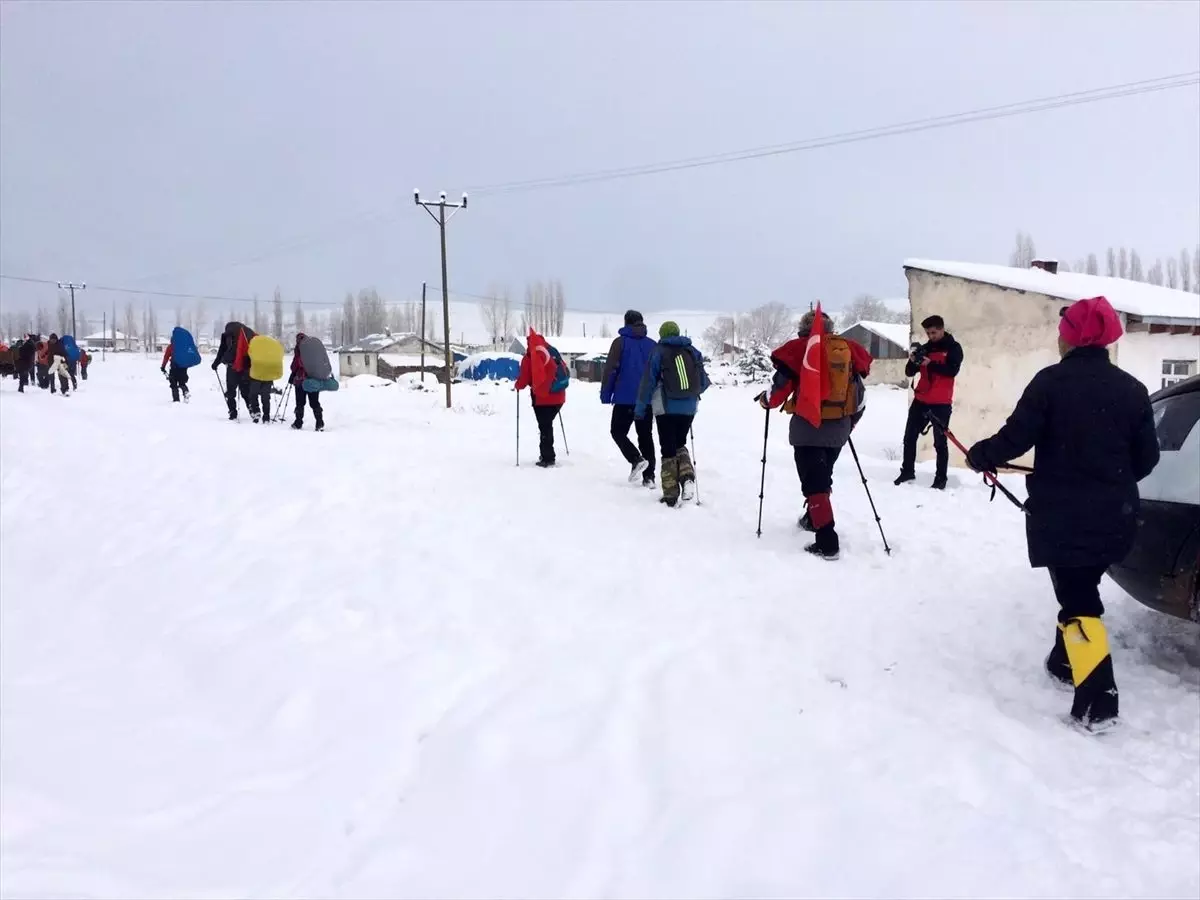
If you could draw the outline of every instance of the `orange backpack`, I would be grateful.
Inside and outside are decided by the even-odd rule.
[[[830,376],[830,395],[822,401],[821,420],[837,420],[856,414],[858,407],[858,393],[855,385],[851,350],[846,340],[836,335],[825,335],[824,341]]]

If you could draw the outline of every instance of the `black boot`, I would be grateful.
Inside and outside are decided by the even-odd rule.
[[[934,490],[945,490],[947,486],[947,476],[944,474],[937,474],[931,486]]]
[[[840,558],[840,541],[832,522],[815,532],[815,541],[805,547],[805,551],[827,561],[833,561]]]
[[[898,486],[911,481],[915,481],[915,473],[910,470],[902,470],[898,477],[895,479],[894,484]]]
[[[297,419],[292,423],[291,428],[295,430],[301,430],[303,426],[302,420]]]

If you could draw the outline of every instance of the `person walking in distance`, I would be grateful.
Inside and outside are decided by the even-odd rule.
[[[542,468],[553,467],[556,463],[554,440],[554,422],[566,400],[566,388],[569,382],[569,376],[565,364],[557,350],[548,344],[545,338],[531,329],[527,341],[527,348],[520,364],[519,376],[514,388],[518,392],[527,387],[531,390],[533,407],[539,430],[539,458],[536,465]]]
[[[610,428],[612,438],[631,467],[629,482],[635,482],[640,478],[645,486],[652,487],[655,483],[655,452],[652,421],[648,415],[638,419],[635,414],[640,383],[648,361],[656,343],[648,334],[642,314],[634,309],[625,313],[624,324],[613,341],[608,354],[602,379],[601,403],[613,405]],[[636,429],[637,447],[630,441],[628,435],[631,425]]]
[[[674,508],[680,500],[691,501],[695,490],[695,470],[686,446],[701,394],[709,387],[710,382],[703,365],[703,356],[687,336],[681,336],[677,323],[666,321],[659,328],[660,341],[651,352],[639,385],[635,415],[639,419],[645,418],[650,408],[654,412],[662,457],[661,470],[662,502]]]
[[[80,375],[83,381],[88,381],[88,367],[91,361],[91,355],[88,351],[81,348],[81,353],[79,361]]]
[[[226,364],[226,379],[224,388],[229,420],[236,421],[238,417],[238,395],[241,395],[249,407],[249,375],[250,361],[248,351],[249,341],[256,336],[255,332],[239,322],[231,321],[225,327],[221,336],[217,353],[211,367],[215,373],[219,365]]]
[[[840,558],[840,538],[836,530],[831,497],[835,462],[865,410],[865,377],[870,374],[871,356],[860,344],[834,333],[833,321],[818,308],[803,315],[797,336],[773,352],[771,358],[776,370],[770,393],[763,392],[756,399],[765,410],[781,407],[792,416],[789,428],[789,443],[793,446],[795,463],[807,509],[800,519],[800,528],[815,533],[815,540],[803,549],[822,559],[832,561]]]
[[[1034,469],[1027,479],[1026,531],[1029,561],[1033,568],[1047,568],[1060,608],[1054,642],[1045,663],[1049,675],[1075,691],[1070,715],[1074,723],[1090,731],[1104,730],[1117,722],[1119,699],[1098,587],[1107,568],[1127,556],[1136,537],[1139,502],[1138,482],[1150,474],[1160,460],[1155,424],[1147,388],[1111,362],[1106,349],[1124,333],[1118,316],[1104,296],[1080,300],[1061,311],[1058,344],[1061,361],[1039,371],[1026,388],[1005,425],[992,436],[971,446],[966,461],[975,472],[991,472],[1034,449]]]
[[[309,377],[303,362],[301,350],[302,344],[307,341],[318,341],[318,338],[310,338],[302,333],[298,333],[290,368],[289,380],[295,393],[295,419],[290,428],[296,430],[302,430],[306,401],[312,409],[316,431],[321,433],[324,429],[323,411],[317,391],[307,392],[303,386],[305,379]],[[314,373],[313,377],[318,377],[319,373]]]
[[[932,424],[936,464],[935,478],[931,487],[941,490],[946,488],[949,453],[944,429],[949,427],[955,383],[963,362],[963,348],[946,329],[943,317],[934,314],[921,322],[927,337],[927,343],[913,346],[905,371],[907,377],[918,376],[904,431],[902,468],[894,484],[899,485],[915,480],[915,468],[917,441],[922,431]]]

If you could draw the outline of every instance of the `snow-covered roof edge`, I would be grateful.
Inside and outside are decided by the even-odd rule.
[[[1142,318],[1183,320],[1200,323],[1200,295],[1166,287],[1105,276],[1066,272],[1052,274],[1040,269],[1023,269],[1005,266],[907,258],[903,263],[904,269],[914,269],[1016,290],[1041,294],[1070,302],[1097,296],[1105,296],[1117,311]]]
[[[883,323],[861,320],[841,330],[845,332],[855,327],[862,327],[903,348],[907,348],[910,341],[911,333],[907,325],[896,323]]]

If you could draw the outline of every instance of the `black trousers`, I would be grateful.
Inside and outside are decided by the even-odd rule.
[[[610,429],[610,434],[628,463],[632,466],[642,459],[646,460],[649,465],[647,471],[652,474],[655,472],[655,449],[653,437],[653,428],[650,415],[640,419],[635,419],[635,405],[618,404],[613,407]],[[629,440],[628,435],[631,425],[636,429],[637,447]]]
[[[806,446],[795,446],[794,457],[797,470],[801,483],[802,492],[805,497],[831,493],[834,466],[840,455],[841,447],[834,448]]]
[[[295,396],[295,421],[298,425],[303,423],[306,399],[313,412],[315,423],[318,427],[323,427],[323,412],[319,397],[319,392],[306,392],[301,385],[293,385]]]
[[[78,385],[77,376],[77,362],[72,362],[68,361],[67,366],[70,378],[72,389],[76,389]]]
[[[930,414],[937,418],[945,427],[949,427],[952,406],[948,404],[928,404],[914,399],[909,408],[903,443],[902,471],[907,473],[914,472],[918,438],[930,420]],[[942,478],[946,477],[948,466],[948,444],[944,430],[937,425],[933,425],[933,432],[936,466],[936,476]]]
[[[1074,684],[1074,698],[1070,714],[1076,718],[1107,719],[1119,715],[1119,697],[1111,658],[1107,646],[1103,648],[1104,657],[1092,672],[1076,684],[1064,637],[1064,629],[1056,627],[1054,643],[1046,663],[1049,672],[1067,684]],[[1083,567],[1050,568],[1050,576],[1060,607],[1058,622],[1072,632],[1072,640],[1079,640],[1080,635],[1093,642],[1099,638],[1094,630],[1089,637],[1080,623],[1072,624],[1072,620],[1102,617],[1104,609],[1099,593],[1099,584],[1107,567],[1100,565]]]
[[[42,389],[46,389],[50,386],[49,365],[36,364],[36,376],[38,387]]]
[[[246,376],[244,384],[244,390],[246,401],[252,416],[261,414],[263,419],[269,419],[271,414],[271,382],[257,381]]]
[[[686,446],[694,415],[667,414],[656,417],[656,422],[662,459],[667,460],[676,457],[679,451]]]
[[[18,371],[19,388],[19,392],[24,392],[25,386],[32,383],[32,371],[28,369],[22,369]]]
[[[69,384],[68,375],[64,374],[58,374],[58,378],[61,392],[64,396],[69,393]],[[54,392],[54,387],[53,378],[52,376],[50,388],[52,394]]]
[[[539,445],[540,459],[546,462],[552,463],[556,461],[554,442],[554,422],[561,409],[561,405],[538,405],[534,404],[534,411],[539,430]]]
[[[178,402],[180,391],[186,396],[188,395],[188,369],[179,367],[172,363],[168,373],[168,379],[173,401]]]
[[[1072,618],[1085,617],[1102,617],[1105,610],[1099,594],[1099,586],[1107,567],[1102,565],[1095,565],[1086,567],[1067,567],[1050,568],[1049,573],[1060,607],[1058,621],[1064,624]]]
[[[228,365],[226,367],[225,398],[231,419],[238,416],[238,395],[240,394],[249,409],[251,407],[249,392],[249,378],[247,374],[238,372]]]
[[[80,373],[82,380],[88,380],[87,369],[88,371],[88,364],[81,364],[80,369]]]

